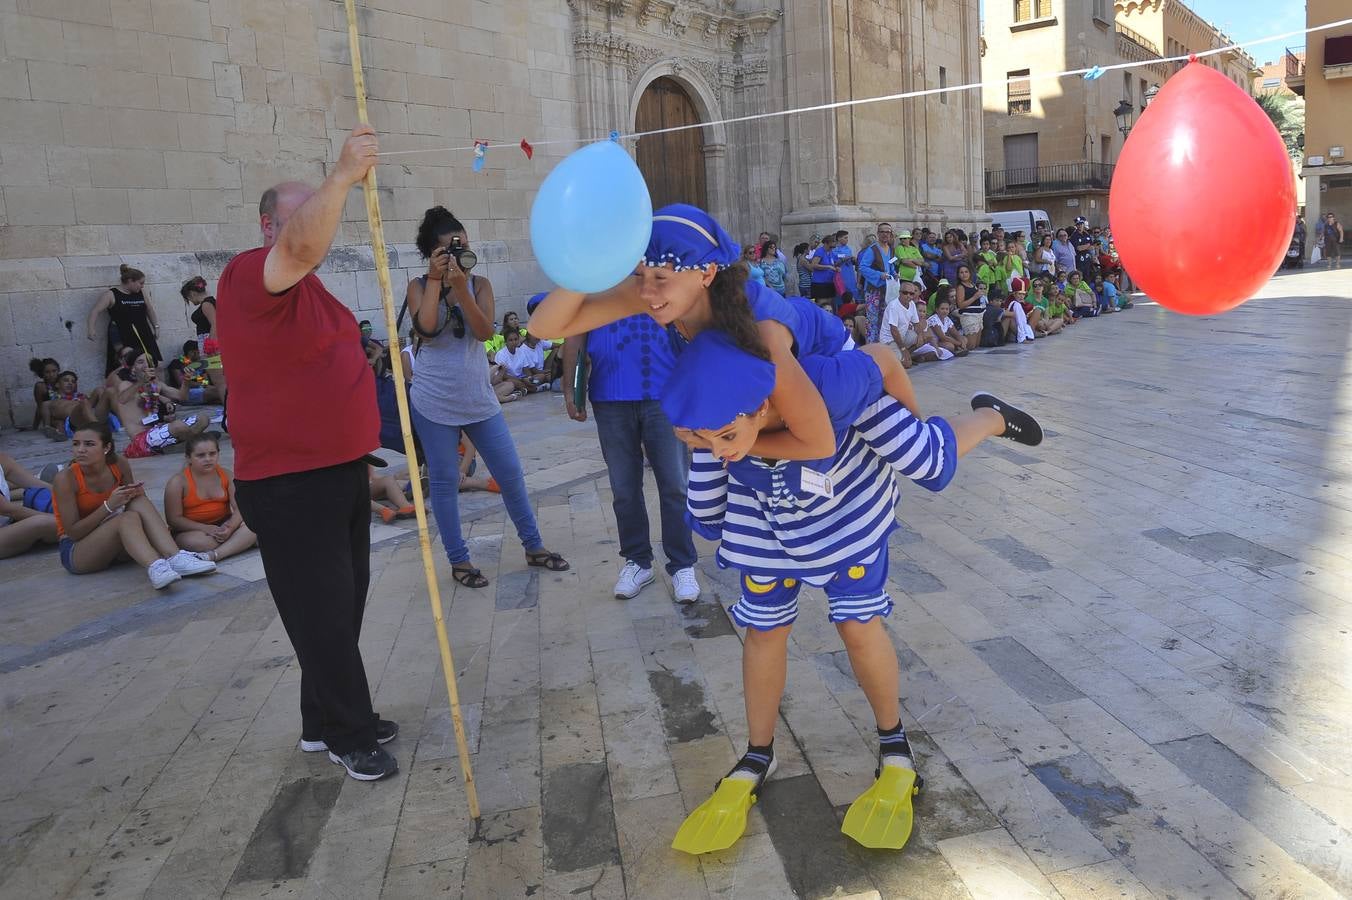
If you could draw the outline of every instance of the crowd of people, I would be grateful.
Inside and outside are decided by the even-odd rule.
[[[1129,287],[1108,228],[1092,227],[1080,216],[1071,226],[1054,230],[1040,224],[1033,233],[1007,232],[999,225],[971,234],[953,227],[940,234],[926,227],[897,230],[885,221],[864,235],[857,251],[847,229],[815,235],[794,247],[790,259],[779,249],[777,236],[766,231],[744,249],[737,264],[746,269],[749,279],[789,296],[804,296],[841,318],[856,345],[879,343],[893,348],[907,369],[918,363],[959,358],[980,347],[1020,344],[1060,333],[1078,321],[1130,308]]]

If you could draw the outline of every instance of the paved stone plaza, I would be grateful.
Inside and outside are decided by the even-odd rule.
[[[920,368],[914,376],[927,413],[957,413],[979,386],[1025,401],[1048,429],[1042,447],[989,444],[964,461],[951,488],[936,496],[907,486],[891,561],[896,611],[887,625],[902,658],[904,716],[928,783],[910,845],[899,853],[860,850],[837,831],[845,806],[872,781],[873,722],[818,593],[805,594],[776,745],[782,764],[733,850],[696,860],[668,849],[676,826],[734,761],[744,743],[739,634],[725,615],[736,581],[703,561],[704,601],[680,610],[664,580],[627,604],[609,596],[619,563],[609,492],[592,425],[567,421],[556,395],[507,406],[547,541],[574,563],[566,575],[529,570],[496,496],[464,498],[475,557],[494,583],[483,592],[456,588],[439,562],[484,819],[469,822],[413,530],[373,525],[374,577],[362,645],[379,712],[400,722],[399,775],[388,783],[358,784],[323,756],[297,751],[299,673],[253,553],[224,564],[221,573],[152,593],[140,568],[72,578],[51,549],[1,563],[0,892],[2,897],[677,898],[1333,897],[1352,894],[1352,456],[1352,398],[1344,395],[1352,334],[1352,273],[1311,272],[1274,278],[1260,298],[1225,316],[1185,320],[1152,305],[1076,326],[1071,335]],[[0,444],[32,466],[62,458],[61,446],[8,432]],[[137,462],[156,499],[176,460]]]

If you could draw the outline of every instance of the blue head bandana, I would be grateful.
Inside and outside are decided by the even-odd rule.
[[[532,314],[539,305],[547,296],[547,292],[541,292],[532,296],[528,301],[526,305],[526,311],[528,316]]]
[[[732,422],[740,415],[756,411],[772,392],[775,384],[775,368],[772,363],[758,358],[739,348],[726,333],[709,328],[696,336],[678,358],[674,369],[662,390],[661,407],[674,426],[696,430],[720,429]]]
[[[651,236],[643,259],[647,266],[656,267],[671,263],[676,271],[698,268],[714,263],[722,267],[729,266],[740,260],[741,248],[707,212],[687,204],[672,204],[657,210],[654,215]]]

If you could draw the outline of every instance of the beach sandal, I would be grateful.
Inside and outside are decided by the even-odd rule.
[[[453,565],[451,573],[454,580],[461,585],[473,589],[479,589],[489,586],[489,581],[478,568],[468,564]]]
[[[526,551],[526,560],[529,567],[542,567],[555,572],[568,571],[571,565],[559,554],[548,550],[533,551]]]

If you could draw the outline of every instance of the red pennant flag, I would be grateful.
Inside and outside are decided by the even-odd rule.
[[[533,146],[523,138],[520,143],[520,147],[528,159],[532,159],[533,155]]]

